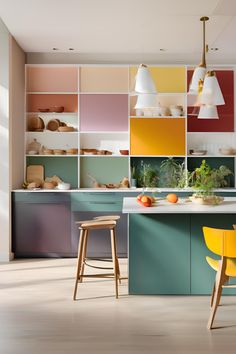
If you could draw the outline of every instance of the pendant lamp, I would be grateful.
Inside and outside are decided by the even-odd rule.
[[[145,64],[140,64],[137,72],[135,84],[135,93],[138,94],[157,94],[157,92],[154,81],[153,81],[152,77],[148,68]]]
[[[202,105],[200,108],[198,116],[198,119],[219,119],[217,108],[215,105]]]
[[[188,106],[200,106],[198,118],[201,119],[219,119],[219,118],[216,106],[219,105],[224,105],[225,103],[216,75],[215,71],[207,71],[206,66],[206,59],[205,52],[206,54],[205,31],[205,23],[210,19],[206,16],[199,18],[203,23],[203,44],[202,59],[200,64],[195,68],[190,85],[189,90]]]
[[[205,81],[204,80],[206,72],[206,55],[205,57],[206,52],[205,33],[205,24],[209,19],[210,18],[205,16],[200,18],[200,22],[201,20],[203,24],[203,39],[202,56],[200,64],[195,68],[190,85],[189,89],[189,93],[196,94],[198,95],[199,87],[199,80]]]
[[[159,104],[157,100],[157,95],[155,94],[139,94],[137,100],[136,104],[134,108],[137,109],[150,109],[155,108],[159,106]]]

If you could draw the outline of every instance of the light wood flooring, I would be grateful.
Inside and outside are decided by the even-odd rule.
[[[120,297],[117,301],[114,296],[114,286],[113,281],[108,279],[88,280],[84,283],[79,285],[78,291],[79,301],[72,301],[76,263],[76,259],[36,259],[34,260],[17,260],[7,264],[0,264],[0,354],[91,354],[156,353],[167,354],[171,353],[180,354],[202,353],[227,354],[236,353],[236,297],[229,296],[222,298],[222,303],[217,312],[215,323],[216,329],[209,332],[206,328],[209,311],[209,296],[198,297],[176,296],[127,296],[127,281],[123,281],[120,287]],[[126,272],[126,261],[122,260],[122,274]]]

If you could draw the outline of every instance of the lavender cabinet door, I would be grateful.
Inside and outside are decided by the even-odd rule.
[[[16,257],[19,256],[39,256],[52,257],[69,256],[71,252],[71,228],[70,203],[24,203],[15,203],[13,213],[13,251]]]

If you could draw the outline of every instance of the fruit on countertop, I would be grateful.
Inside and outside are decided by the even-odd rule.
[[[168,194],[166,198],[168,202],[173,203],[177,203],[178,201],[178,196],[176,194],[172,193],[170,194]]]
[[[151,207],[153,202],[153,197],[148,196],[143,194],[137,196],[137,201],[143,206],[147,207]]]

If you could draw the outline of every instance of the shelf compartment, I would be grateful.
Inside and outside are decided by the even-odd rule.
[[[129,137],[128,133],[123,132],[125,133],[112,133],[108,134],[100,133],[95,134],[85,133],[81,133],[80,136],[80,148],[82,149],[86,149],[86,148],[90,149],[107,150],[111,151],[114,154],[120,154],[118,150],[129,150]]]
[[[185,118],[142,118],[138,119],[134,118],[130,118],[130,137],[131,155],[164,155],[168,156],[175,155],[185,155]]]
[[[49,108],[55,106],[63,106],[64,108],[65,112],[72,113],[78,112],[78,95],[76,94],[43,94],[27,94],[27,112],[37,112],[39,108]]]
[[[156,185],[152,187],[155,188],[161,188],[166,187],[164,188],[169,188],[171,187],[167,186],[167,181],[164,175],[161,171],[160,166],[163,161],[168,159],[170,157],[166,156],[161,156],[163,157],[131,157],[130,163],[132,168],[134,165],[137,175],[138,183],[137,187],[140,188],[141,186],[139,181],[140,177],[139,171],[141,171],[141,165],[142,163],[150,165],[153,170],[157,173],[157,180]],[[176,157],[178,158],[174,158],[175,162],[182,164],[186,161],[184,157]],[[175,188],[177,187],[172,187]]]
[[[200,134],[188,133],[187,135],[188,155],[190,149],[193,150],[207,150],[207,155],[220,155],[223,157],[228,156],[219,153],[219,149],[222,148],[227,148],[231,147],[236,149],[236,135],[233,133],[229,134],[221,133],[216,133],[212,134],[210,133]]]
[[[100,157],[92,156],[88,157],[84,156],[84,157],[80,159],[80,179],[81,183],[80,188],[91,188],[92,186],[91,179],[87,176],[89,175],[96,179],[98,183],[103,183],[107,184],[112,183],[119,183],[124,177],[128,177],[129,173],[128,174],[129,168],[129,158],[124,156],[119,158],[119,157],[114,158],[112,157]]]
[[[158,93],[186,93],[186,70],[184,66],[176,67],[161,67],[147,66],[155,83],[156,87]],[[138,67],[130,67],[130,92],[134,91],[135,81],[135,75],[136,77]]]
[[[78,92],[78,67],[32,67],[28,66],[27,69],[27,76],[26,89],[27,91],[36,92]]]
[[[219,106],[217,108],[219,116],[219,119],[198,119],[197,116],[191,116],[189,115],[193,110],[194,107],[188,107],[188,132],[234,132],[234,70],[216,70],[217,79],[218,79],[222,92],[225,101],[225,105]],[[188,86],[192,77],[193,71],[189,70],[187,75],[188,77]]]
[[[80,72],[80,92],[119,92],[128,93],[128,67],[81,67]]]
[[[105,94],[85,94],[80,96],[80,123],[81,131],[128,131],[128,94],[111,94],[113,95]]]
[[[233,157],[225,157],[227,156],[221,157],[207,157],[203,156],[199,157],[194,156],[187,159],[187,167],[189,171],[194,171],[194,169],[200,166],[202,162],[202,160],[205,160],[208,165],[212,168],[218,168],[222,165],[226,166],[227,167],[234,173],[234,163],[235,158]],[[232,187],[230,188],[235,187],[234,175],[229,175],[226,179],[229,183],[227,187],[228,188]]]
[[[175,95],[171,94],[167,95],[158,95],[157,93],[157,102],[159,102],[161,107],[168,107],[168,108],[173,105],[175,105],[182,106],[184,110],[184,114],[186,114],[186,99],[185,94],[181,94]],[[135,107],[134,109],[137,100],[137,96],[130,95],[130,115],[132,116],[136,116],[136,112]],[[171,117],[173,118],[174,117],[170,116]]]
[[[78,159],[75,155],[75,157],[65,157],[55,158],[44,156],[46,157],[38,157],[32,156],[34,157],[27,157],[26,160],[26,165],[43,165],[45,170],[45,178],[47,177],[51,177],[55,175],[57,176],[65,182],[67,182],[71,184],[71,188],[73,189],[78,188]]]
[[[48,132],[27,132],[26,135],[26,150],[28,145],[31,141],[32,143],[33,139],[37,139],[37,142],[49,149],[61,149],[66,150],[72,148],[78,148],[78,133],[68,133]]]
[[[30,118],[35,117],[39,117],[43,119],[45,125],[45,129],[46,128],[49,121],[54,119],[58,119],[62,122],[66,123],[69,126],[73,126],[77,131],[78,129],[78,117],[77,113],[52,113],[54,112],[46,113],[37,112],[27,113],[27,125],[28,127],[28,122]]]

